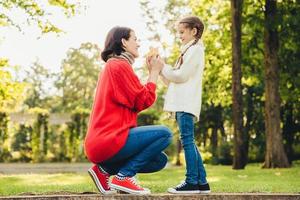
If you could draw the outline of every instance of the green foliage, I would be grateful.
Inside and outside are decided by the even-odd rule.
[[[70,3],[65,0],[49,0],[44,2],[31,0],[2,0],[0,3],[0,27],[7,26],[17,27],[19,31],[22,31],[24,28],[22,23],[17,21],[14,17],[9,14],[11,10],[15,10],[22,11],[26,20],[26,25],[33,25],[39,27],[42,33],[46,33],[53,32],[58,33],[63,31],[52,23],[50,17],[51,13],[48,8],[52,7],[52,10],[54,7],[61,8],[66,17],[70,17],[75,15],[76,11],[80,6],[79,0],[77,3]]]
[[[99,60],[100,50],[95,44],[88,43],[84,43],[77,49],[70,49],[67,54],[67,58],[64,59],[62,63],[62,71],[59,75],[60,79],[56,81],[56,86],[62,94],[62,98],[60,107],[55,109],[65,112],[72,112],[73,110],[81,108],[86,109],[90,109],[92,105],[94,93],[96,87],[99,71],[100,73],[101,64]]]
[[[26,71],[26,77],[23,82],[26,82],[28,86],[26,91],[26,95],[27,97],[24,103],[29,109],[32,108],[38,107],[46,109],[50,106],[48,102],[49,101],[49,97],[51,94],[49,93],[50,89],[50,86],[46,87],[51,81],[51,80],[54,76],[54,74],[49,72],[49,70],[43,66],[42,66],[38,61],[34,62],[30,69]]]
[[[57,79],[55,85],[58,92],[53,95],[49,95],[48,90],[43,86],[53,75],[37,62],[33,64],[26,80],[21,83],[14,80],[11,73],[12,68],[7,59],[0,59],[0,112],[4,113],[18,111],[22,108],[31,108],[39,107],[45,109],[49,112],[64,113],[71,113],[72,121],[67,124],[48,126],[48,113],[41,110],[36,110],[37,118],[34,125],[21,125],[15,134],[9,136],[6,120],[1,121],[1,137],[6,139],[1,140],[2,160],[9,160],[10,138],[12,138],[12,149],[19,152],[17,160],[50,161],[80,161],[85,160],[82,145],[86,130],[88,113],[92,105],[94,92],[98,77],[102,64],[99,60],[100,50],[95,44],[85,43],[78,48],[71,48],[62,63],[62,72],[55,75]],[[167,1],[163,9],[156,9],[154,1],[144,0],[141,3],[148,29],[154,32],[150,39],[161,44],[165,53],[170,50],[170,56],[166,59],[169,64],[175,63],[179,53],[179,41],[175,37],[176,21],[187,14],[198,15],[205,22],[205,31],[202,39],[206,48],[205,69],[204,73],[202,105],[200,120],[196,125],[195,139],[208,162],[216,164],[226,164],[231,163],[233,130],[232,122],[231,67],[231,57],[230,2],[219,0],[175,0]],[[244,0],[242,27],[242,63],[243,79],[242,77],[245,128],[250,137],[249,142],[249,162],[263,162],[265,149],[264,94],[264,2],[256,0]],[[279,53],[280,75],[281,116],[284,144],[290,160],[299,158],[300,127],[299,123],[300,115],[300,90],[299,68],[300,60],[300,42],[299,37],[300,7],[298,2],[292,0],[278,1],[279,17],[276,22],[279,27]],[[175,121],[169,118],[167,113],[163,111],[164,95],[167,88],[158,81],[157,90],[158,95],[154,106],[139,114],[138,125],[163,124],[171,128],[174,134],[174,143],[167,148],[168,155],[178,158],[179,154],[177,143],[178,137],[178,129]],[[38,1],[23,0],[16,1],[6,0],[0,2],[0,8],[11,9],[15,7],[22,9],[29,15],[28,22],[38,24],[41,19],[41,27],[47,24],[46,12]],[[69,4],[64,0],[49,0],[47,6],[57,6],[71,15],[75,13],[76,5]],[[167,50],[160,31],[164,25],[170,33],[169,37],[174,37],[174,44]],[[13,24],[0,10],[0,26]],[[59,30],[51,30],[51,23],[44,32]],[[25,107],[23,103],[26,96]],[[46,134],[42,138],[41,133]]]
[[[89,110],[83,109],[77,109],[71,116],[71,122],[67,122],[67,127],[68,127],[65,133],[67,149],[67,156],[71,162],[80,161],[85,160],[85,156],[83,146],[84,139],[87,131],[87,122],[89,114]]]
[[[32,133],[33,132],[32,127],[26,124],[20,124],[19,128],[15,134],[13,141],[11,146],[13,151],[15,151],[19,153],[18,157],[16,159],[19,161],[23,162],[27,162],[31,161],[31,141],[30,143],[31,139]]]
[[[139,112],[138,119],[138,126],[143,126],[153,124],[157,124],[157,121],[159,118],[158,112],[154,109],[148,109],[144,111],[140,113]]]
[[[0,112],[0,162],[7,161],[9,160],[11,156],[9,151],[8,148],[7,140],[8,138],[8,123],[9,121],[8,114],[4,112]]]
[[[174,37],[176,33],[175,22],[186,14],[199,16],[204,21],[205,27],[203,39],[206,49],[206,60],[204,74],[202,104],[201,114],[199,123],[197,123],[195,136],[199,146],[205,150],[213,153],[212,163],[228,163],[231,159],[231,154],[230,150],[232,137],[232,115],[231,106],[232,102],[231,87],[231,32],[230,28],[231,24],[230,1],[214,0],[189,1],[183,0],[173,0],[166,3],[161,19],[168,19],[161,21],[171,33]],[[242,80],[245,123],[245,128],[250,137],[249,152],[249,161],[251,162],[263,160],[265,148],[264,99],[264,11],[264,2],[258,1],[245,0],[243,5],[242,22],[242,71],[243,75]],[[282,100],[281,114],[283,126],[283,132],[285,147],[289,154],[291,159],[297,158],[293,145],[299,141],[299,137],[300,127],[298,122],[300,118],[299,109],[299,93],[300,83],[298,78],[299,74],[300,55],[299,52],[299,20],[300,7],[298,2],[292,0],[288,1],[279,1],[278,6],[279,18],[275,21],[279,28],[279,38],[280,46],[279,50],[280,68],[280,93]],[[151,10],[155,10],[151,4],[154,1],[143,1],[143,7],[145,18],[153,19]],[[171,49],[171,55],[168,59],[169,63],[173,64],[178,55],[178,40],[175,39],[175,43]],[[148,20],[149,24],[149,30],[151,30],[153,25],[159,26],[159,22]],[[217,129],[217,147],[213,146],[213,139],[216,138],[212,133]],[[175,127],[170,126],[175,133]],[[162,124],[167,121],[161,120]]]
[[[31,137],[31,143],[32,155],[31,153],[32,158],[32,162],[41,162],[45,161],[45,157],[47,152],[47,148],[48,130],[48,126],[49,115],[48,111],[40,108],[34,108],[30,110],[30,113],[36,114],[36,120],[33,125]]]
[[[230,21],[230,2],[219,0],[209,1],[211,0],[203,0],[201,1],[190,1],[189,7],[190,6],[193,14],[200,17],[203,21],[205,25],[205,30],[202,39],[205,45],[205,65],[203,85],[203,103],[206,104],[222,105],[224,107],[231,105],[231,66],[231,44]]]
[[[23,98],[26,85],[25,83],[20,83],[16,81],[14,81],[10,71],[11,67],[9,64],[8,60],[3,58],[0,58],[0,78],[1,76],[0,83],[0,111],[4,112],[15,111],[20,105],[23,101]]]

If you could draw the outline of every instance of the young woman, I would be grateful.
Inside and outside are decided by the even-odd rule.
[[[147,126],[137,127],[137,114],[141,111],[151,106],[154,102],[156,98],[156,83],[160,72],[163,66],[163,62],[159,58],[155,58],[148,62],[149,77],[148,81],[145,85],[141,84],[132,67],[135,58],[139,56],[138,51],[139,45],[135,33],[132,29],[124,27],[115,27],[109,31],[106,38],[105,47],[101,55],[102,59],[107,63],[99,76],[93,107],[90,117],[88,131],[85,140],[85,149],[87,157],[95,165],[88,171],[100,192],[104,194],[110,194],[114,192],[111,188],[128,193],[139,194],[149,194],[150,190],[142,187],[136,182],[135,175],[138,173],[149,173],[158,171],[164,168],[167,162],[167,156],[162,151],[170,144],[172,136],[171,132],[166,126]],[[112,178],[111,183],[108,182],[111,175],[117,175]]]

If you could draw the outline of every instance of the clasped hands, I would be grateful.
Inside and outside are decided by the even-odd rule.
[[[151,73],[153,72],[160,73],[164,65],[165,64],[163,60],[159,55],[157,51],[152,50],[152,52],[150,51],[146,57],[146,62],[147,68],[150,74]]]

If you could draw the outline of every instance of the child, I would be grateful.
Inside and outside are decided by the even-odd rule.
[[[186,180],[174,188],[168,188],[168,193],[210,193],[210,188],[206,178],[206,173],[202,159],[194,141],[194,118],[199,119],[201,106],[202,86],[202,80],[204,65],[204,46],[200,40],[204,29],[204,26],[202,22],[198,17],[193,16],[191,17],[187,17],[181,20],[178,25],[178,30],[180,38],[182,42],[181,54],[175,65],[175,68],[165,65],[161,73],[165,82],[169,81],[168,89],[165,97],[164,110],[169,111],[175,114],[176,121],[179,127],[180,132],[180,136],[184,151],[186,163]]]

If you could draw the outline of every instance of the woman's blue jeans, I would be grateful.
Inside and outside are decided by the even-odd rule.
[[[150,173],[158,171],[164,168],[167,163],[168,157],[163,151],[172,141],[172,133],[169,128],[161,125],[153,125],[149,126],[143,126],[131,128],[125,145],[118,153],[111,158],[104,162],[99,164],[105,171],[112,175],[119,174],[130,177],[134,176],[138,173]]]
[[[192,184],[203,184],[207,183],[206,177],[206,173],[201,156],[196,145],[195,146],[194,135],[194,115],[184,112],[176,112],[176,120],[179,127],[180,133],[181,142],[184,150],[186,165],[186,182]]]

